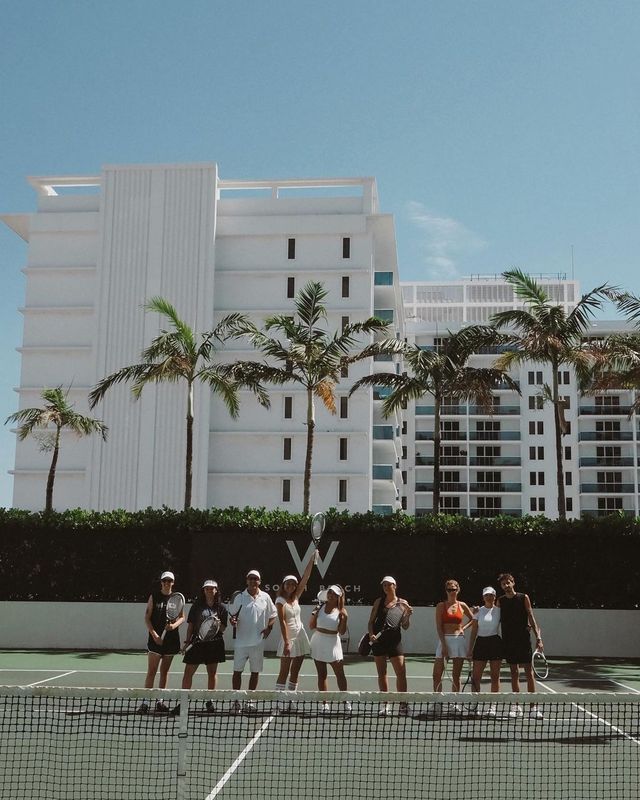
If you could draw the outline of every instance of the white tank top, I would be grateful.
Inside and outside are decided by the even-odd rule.
[[[484,606],[479,609],[476,617],[478,624],[478,636],[485,637],[498,635],[500,620],[500,608],[495,606],[491,609]]]

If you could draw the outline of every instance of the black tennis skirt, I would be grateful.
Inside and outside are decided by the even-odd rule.
[[[188,664],[202,664],[221,663],[225,661],[225,649],[222,637],[208,642],[198,642],[184,654],[183,663]]]
[[[401,639],[401,631],[399,627],[395,629],[388,629],[383,632],[378,640],[372,644],[372,656],[378,656],[394,657],[403,655],[403,651]]]
[[[502,660],[503,656],[503,644],[500,636],[496,635],[492,636],[477,636],[473,650],[473,661],[487,661]]]

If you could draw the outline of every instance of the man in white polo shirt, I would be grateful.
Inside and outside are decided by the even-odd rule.
[[[269,595],[260,589],[261,574],[256,570],[250,570],[246,576],[247,589],[238,596],[228,609],[232,622],[236,627],[236,637],[234,641],[234,669],[232,679],[232,689],[241,690],[242,673],[248,660],[250,665],[249,690],[255,690],[258,685],[259,674],[263,668],[265,638],[269,636],[277,616],[277,610]]]

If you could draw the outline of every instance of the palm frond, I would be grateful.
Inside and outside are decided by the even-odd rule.
[[[507,283],[512,286],[515,295],[530,305],[543,305],[549,301],[549,297],[539,284],[530,276],[518,268],[514,268],[503,273],[503,277]]]

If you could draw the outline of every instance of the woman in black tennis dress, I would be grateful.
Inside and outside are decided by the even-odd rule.
[[[149,633],[147,645],[148,655],[148,667],[144,685],[146,689],[152,689],[157,671],[160,666],[159,689],[166,688],[169,669],[174,656],[180,651],[180,638],[178,628],[184,621],[184,614],[180,615],[174,622],[168,623],[166,613],[167,602],[173,591],[175,576],[171,571],[164,571],[160,578],[160,588],[155,588],[149,596],[145,612],[145,623]],[[162,700],[158,700],[156,704],[156,711],[169,711]],[[145,701],[138,710],[142,713],[148,712],[148,706]]]
[[[202,623],[210,617],[214,617],[220,624],[220,628],[214,639],[207,641],[195,641],[190,649],[185,652],[183,663],[185,664],[182,685],[182,689],[191,689],[193,676],[200,664],[204,664],[207,670],[209,690],[215,690],[217,679],[217,665],[225,661],[225,650],[223,638],[223,634],[227,624],[228,616],[226,608],[220,601],[219,590],[217,582],[211,578],[204,581],[198,601],[191,607],[187,620],[188,625],[185,645],[188,645],[197,634]]]
[[[412,609],[405,600],[397,597],[395,578],[386,575],[381,581],[382,595],[374,602],[369,620],[368,629],[375,663],[377,671],[379,691],[388,692],[387,667],[387,659],[391,662],[396,678],[396,691],[401,692],[407,692],[406,668],[401,639],[401,630],[409,627]],[[386,616],[389,610],[399,603],[405,607],[405,615],[400,626],[394,629],[384,629]],[[383,704],[380,713],[389,713],[389,708]],[[373,638],[382,631],[378,639]]]

